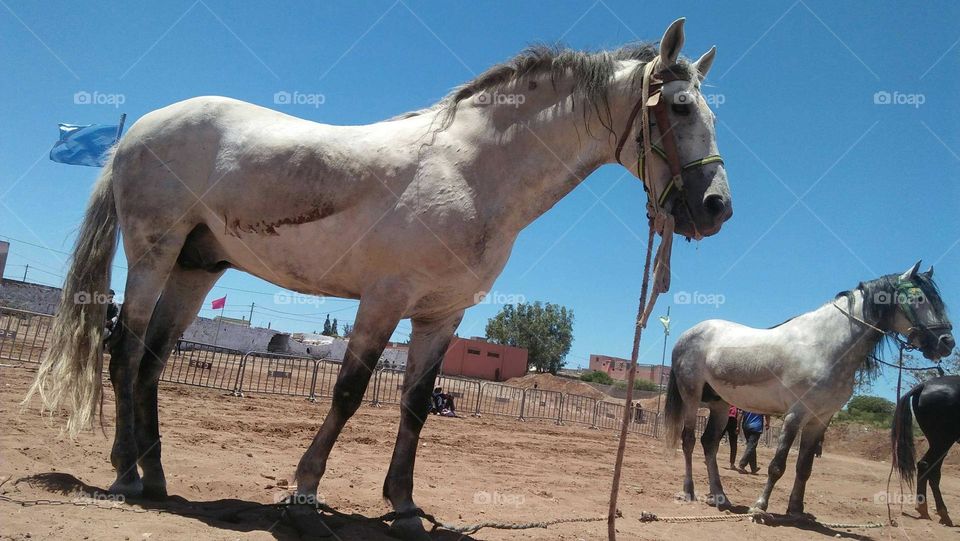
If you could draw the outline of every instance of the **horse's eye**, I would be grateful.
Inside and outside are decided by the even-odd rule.
[[[675,103],[671,105],[671,110],[676,114],[682,116],[686,116],[690,114],[690,105],[686,104]]]

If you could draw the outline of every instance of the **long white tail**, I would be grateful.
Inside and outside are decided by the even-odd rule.
[[[107,306],[105,302],[110,285],[111,267],[117,243],[118,222],[112,182],[112,155],[94,187],[76,243],[69,272],[66,278],[58,311],[53,321],[49,345],[42,359],[36,379],[21,405],[26,405],[34,394],[39,394],[42,402],[41,408],[56,411],[63,407],[70,411],[66,429],[73,438],[82,430],[92,424],[97,412],[102,390],[103,341]]]

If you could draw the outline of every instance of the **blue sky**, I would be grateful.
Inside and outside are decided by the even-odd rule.
[[[367,123],[434,103],[455,85],[534,42],[564,42],[575,48],[610,48],[636,39],[657,40],[673,18],[687,16],[685,53],[695,58],[715,43],[720,51],[704,90],[717,105],[719,142],[734,196],[735,215],[718,237],[675,245],[673,290],[657,305],[657,315],[673,304],[674,337],[703,319],[722,318],[762,327],[814,308],[858,281],[905,269],[919,258],[934,265],[948,305],[960,306],[960,109],[955,106],[960,90],[960,4],[943,2],[914,9],[900,4],[869,2],[646,3],[642,10],[632,1],[488,2],[365,1],[314,4],[175,0],[160,3],[84,3],[82,10],[67,2],[0,2],[0,120],[0,236],[13,238],[6,277],[20,277],[28,263],[30,280],[59,285],[72,240],[97,169],[54,164],[46,159],[60,123],[111,123],[124,111],[132,122],[150,110],[196,95],[219,94],[250,101],[323,123]],[[639,182],[623,176],[620,166],[605,166],[522,234],[494,293],[563,304],[576,311],[575,338],[568,365],[585,365],[591,352],[629,357],[645,244],[644,195]],[[320,329],[324,313],[350,322],[358,303],[328,298],[321,305],[276,303],[276,286],[230,270],[206,300],[228,295],[227,315],[240,316],[255,302],[254,323],[295,331]],[[458,333],[478,336],[500,306],[491,304],[470,308]],[[641,345],[641,362],[659,363],[663,334],[651,325]],[[279,91],[323,95],[320,105],[274,105],[273,94]],[[101,95],[102,104],[75,104],[76,92]],[[676,304],[674,296],[686,292],[710,303]],[[877,383],[877,392],[890,396],[893,373]],[[908,103],[876,103],[878,91]],[[405,340],[411,326],[404,320],[393,338]],[[114,288],[123,290],[124,269],[115,269]]]

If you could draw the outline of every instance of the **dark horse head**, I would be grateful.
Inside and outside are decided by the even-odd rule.
[[[950,354],[956,344],[952,332],[952,325],[947,315],[945,306],[937,286],[933,280],[933,267],[926,272],[918,272],[920,261],[901,275],[893,274],[860,285],[864,295],[864,313],[868,320],[875,321],[881,329],[896,332],[906,337],[910,345],[921,351],[926,359],[937,360]]]

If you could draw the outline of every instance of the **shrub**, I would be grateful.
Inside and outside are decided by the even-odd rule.
[[[614,381],[607,373],[599,371],[594,370],[583,374],[580,377],[581,381],[590,382],[608,385],[614,384]]]
[[[657,391],[659,390],[658,386],[654,383],[648,380],[644,379],[636,379],[634,382],[634,390],[651,391]],[[626,389],[626,381],[622,380],[617,380],[614,384],[615,388],[622,390]]]

